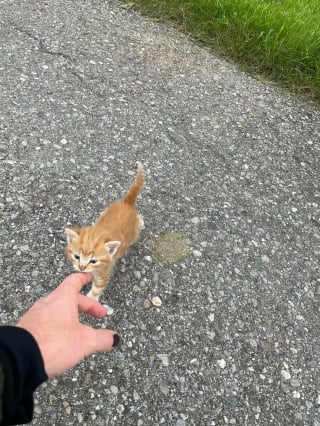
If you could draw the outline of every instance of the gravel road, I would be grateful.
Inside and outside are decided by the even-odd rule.
[[[146,224],[141,237],[117,266],[102,301],[112,306],[115,314],[102,321],[82,317],[88,324],[116,329],[122,339],[119,347],[107,354],[94,354],[68,373],[41,386],[36,393],[34,425],[198,426],[221,425],[320,425],[319,338],[319,277],[320,197],[319,182],[320,112],[280,92],[276,87],[254,79],[168,27],[148,19],[112,0],[61,1],[0,0],[0,249],[1,283],[0,323],[14,323],[33,302],[55,288],[72,269],[64,255],[64,226],[91,223],[109,202],[121,198],[134,178],[136,160],[144,163],[147,181],[137,204]],[[160,306],[153,306],[152,297],[160,297]]]

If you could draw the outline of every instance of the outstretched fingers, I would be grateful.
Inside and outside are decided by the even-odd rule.
[[[104,318],[107,314],[107,309],[97,301],[93,300],[82,294],[78,294],[78,311],[82,313],[86,313],[92,316],[99,318]]]
[[[63,289],[69,288],[76,290],[77,292],[81,292],[80,291],[84,285],[88,284],[93,279],[93,275],[90,273],[74,273],[65,278],[58,288]]]
[[[85,348],[87,353],[85,354],[86,356],[92,353],[97,352],[102,352],[111,350],[113,346],[114,347],[118,345],[119,341],[119,337],[117,333],[111,330],[103,329],[95,329],[89,326],[83,325],[84,329],[83,329],[85,336],[83,342],[86,342]]]

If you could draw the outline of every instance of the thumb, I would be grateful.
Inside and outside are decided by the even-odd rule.
[[[93,346],[91,352],[102,352],[111,350],[111,348],[117,346],[119,343],[119,337],[117,333],[113,331],[104,329],[95,329],[91,328],[92,338],[92,342]]]

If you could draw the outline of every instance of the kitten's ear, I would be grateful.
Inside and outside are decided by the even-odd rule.
[[[72,242],[74,239],[79,237],[78,233],[75,231],[69,228],[65,228],[66,238],[67,236],[67,242],[68,244]]]
[[[105,243],[105,246],[110,256],[113,257],[117,251],[122,242],[118,241],[110,241]]]

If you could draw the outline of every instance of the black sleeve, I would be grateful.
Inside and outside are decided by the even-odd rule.
[[[0,426],[13,425],[27,423],[32,420],[33,410],[33,391],[48,378],[45,372],[43,360],[38,346],[32,335],[24,329],[13,326],[2,326],[0,329]]]

